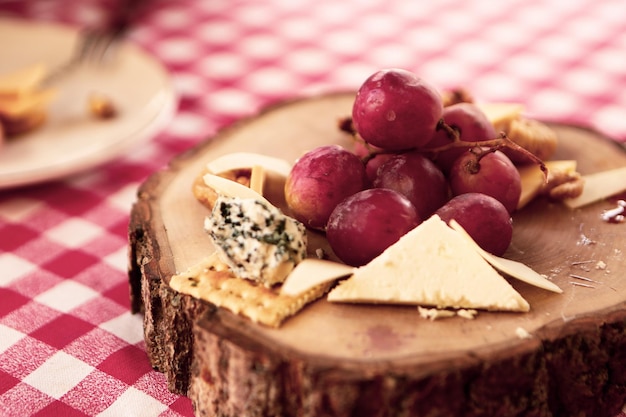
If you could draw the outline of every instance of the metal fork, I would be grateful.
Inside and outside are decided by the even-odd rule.
[[[82,65],[88,63],[99,65],[103,63],[114,45],[118,43],[126,34],[130,28],[132,23],[138,18],[140,8],[146,0],[120,0],[119,6],[110,17],[108,23],[102,28],[89,28],[85,29],[80,33],[72,54],[69,60],[60,65],[51,71],[42,83],[45,85],[52,84]]]

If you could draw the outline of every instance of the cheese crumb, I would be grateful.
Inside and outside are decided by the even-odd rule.
[[[421,317],[433,321],[438,319],[445,318],[453,317],[457,314],[454,311],[434,308],[427,308],[418,306],[418,311]]]
[[[515,331],[516,335],[521,339],[525,339],[533,337],[532,336],[527,330],[521,327],[517,327]]]
[[[418,306],[418,310],[421,317],[433,321],[439,319],[445,318],[449,318],[457,316],[467,319],[474,319],[478,313],[478,311],[474,309],[468,309],[450,310],[434,308],[427,308]]]
[[[601,261],[598,261],[596,264],[596,269],[603,270],[605,270],[607,266],[605,262]]]
[[[461,309],[457,311],[457,315],[460,317],[471,320],[475,318],[478,313],[478,311],[474,309]]]

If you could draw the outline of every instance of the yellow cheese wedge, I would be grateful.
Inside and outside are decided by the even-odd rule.
[[[450,226],[466,239],[483,258],[496,269],[509,276],[539,288],[558,293],[562,293],[562,291],[558,286],[541,275],[526,265],[522,263],[508,259],[496,256],[487,252],[480,247],[455,220],[451,220]]]
[[[517,119],[521,116],[525,109],[523,105],[518,103],[476,103],[479,108],[483,111],[498,133],[503,130],[506,130],[511,120]]]
[[[218,174],[233,170],[249,168],[256,166],[262,167],[267,171],[272,171],[287,177],[291,169],[291,164],[283,159],[264,155],[256,153],[242,152],[236,152],[223,155],[213,160],[207,164],[208,171],[214,174]]]
[[[280,290],[281,294],[294,296],[305,292],[320,284],[327,283],[352,274],[355,268],[341,263],[331,261],[312,258],[308,258],[299,263],[289,275],[283,284]]]
[[[36,89],[43,80],[47,72],[45,66],[41,64],[33,65],[32,66],[15,71],[6,74],[0,75],[0,97],[4,97],[13,98]]]
[[[537,196],[544,185],[546,178],[543,172],[537,164],[530,164],[532,165],[523,166],[518,168],[521,179],[521,193],[517,208],[519,210],[525,206]],[[577,163],[575,160],[556,160],[554,161],[546,161],[545,165],[549,172],[562,172],[571,173],[576,171]]]
[[[530,308],[528,303],[476,250],[461,234],[447,226],[437,215],[433,215],[417,227],[406,234],[377,257],[364,266],[357,268],[351,277],[339,283],[328,295],[328,301],[335,302],[408,304],[446,308],[464,308],[500,311],[527,312]]]
[[[576,198],[564,200],[564,204],[571,209],[579,208],[607,198],[620,193],[626,191],[626,167],[595,173],[583,176],[584,182],[584,188],[582,194]]]

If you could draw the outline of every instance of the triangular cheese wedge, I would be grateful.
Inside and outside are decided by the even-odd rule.
[[[509,259],[498,257],[482,249],[453,218],[450,223],[450,226],[466,239],[485,260],[495,268],[501,272],[509,276],[539,288],[558,293],[562,293],[561,288],[526,265],[522,263]]]
[[[482,258],[471,244],[456,231],[447,226],[437,215],[433,216],[408,233],[365,266],[357,268],[353,276],[343,281],[329,293],[328,300],[332,302],[383,303],[422,305],[444,308],[467,308],[500,311],[527,312],[530,308],[528,302],[493,268]]]

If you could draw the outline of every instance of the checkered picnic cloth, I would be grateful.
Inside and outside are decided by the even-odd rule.
[[[168,393],[163,375],[152,370],[145,353],[140,316],[130,315],[126,269],[128,216],[138,185],[178,154],[214,134],[220,128],[275,101],[302,95],[357,88],[368,75],[383,67],[403,67],[413,71],[442,89],[463,86],[484,101],[514,101],[524,103],[531,116],[592,126],[619,140],[626,140],[626,5],[623,0],[502,0],[452,0],[425,2],[398,0],[209,0],[153,1],[128,39],[156,57],[171,73],[180,100],[178,111],[171,123],[148,143],[101,167],[68,179],[21,189],[0,191],[0,416],[193,416],[189,399]],[[0,14],[79,26],[91,25],[101,17],[101,9],[112,1],[5,1],[0,2]]]

